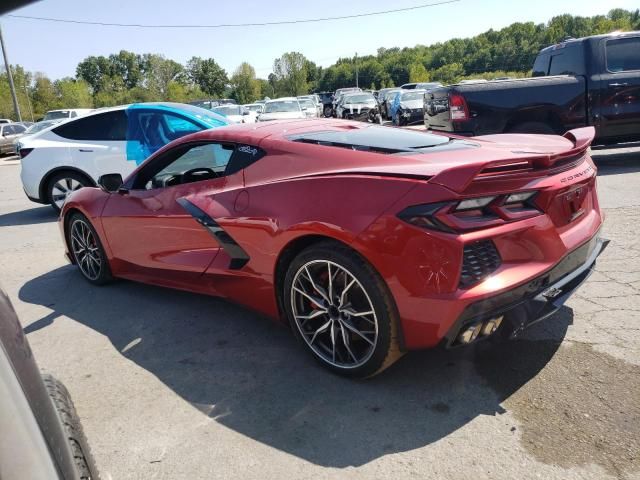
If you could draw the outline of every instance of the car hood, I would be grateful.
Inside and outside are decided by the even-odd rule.
[[[354,112],[359,112],[363,109],[368,109],[375,108],[377,105],[374,103],[358,103],[354,104],[345,104],[343,107],[344,109],[353,113]]]
[[[304,112],[274,112],[272,113],[266,113],[260,114],[260,120],[263,121],[268,120],[291,119],[296,119],[305,118]]]

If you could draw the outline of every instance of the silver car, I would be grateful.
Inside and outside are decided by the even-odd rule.
[[[16,123],[10,123],[6,124],[0,124],[0,155],[11,154],[15,153],[14,141],[24,133],[27,129],[24,125]]]

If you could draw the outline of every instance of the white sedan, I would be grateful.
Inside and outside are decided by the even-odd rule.
[[[244,108],[244,106],[232,104],[226,104],[213,108],[212,111],[224,116],[232,123],[238,124],[241,123],[255,123],[256,119],[256,115],[252,115],[251,111]]]
[[[308,117],[303,110],[297,98],[293,97],[284,97],[267,101],[264,105],[264,111],[258,117],[259,122],[284,119],[303,119]]]
[[[230,124],[227,119],[208,110],[186,104],[168,103],[141,103],[97,110],[90,114],[60,123],[20,140],[19,153],[21,160],[21,178],[26,196],[33,201],[50,205],[56,210],[60,210],[69,193],[84,186],[95,186],[101,174],[119,173],[124,177],[129,174],[150,155],[171,141],[188,134]]]

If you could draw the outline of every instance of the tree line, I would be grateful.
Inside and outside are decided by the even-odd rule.
[[[355,85],[357,72],[359,86],[374,89],[421,81],[437,81],[447,84],[466,78],[522,77],[528,75],[536,55],[540,49],[569,37],[575,38],[621,30],[640,30],[640,10],[613,9],[604,15],[584,17],[567,14],[555,17],[545,24],[514,23],[500,30],[490,30],[471,38],[457,38],[427,46],[420,45],[410,48],[378,48],[376,55],[339,58],[335,64],[325,68],[320,67],[299,52],[289,52],[274,60],[273,71],[266,79],[258,78],[254,67],[244,61],[230,75],[212,58],[193,57],[183,64],[154,53],[139,54],[125,50],[106,56],[88,56],[77,65],[75,76],[52,81],[45,74],[28,72],[18,65],[11,66],[24,119],[39,118],[48,110],[59,108],[101,107],[135,102],[162,101],[184,102],[210,98],[234,98],[240,103],[248,103],[261,98],[306,94],[310,92],[333,91],[338,88]],[[0,76],[0,117],[14,117],[6,73]]]

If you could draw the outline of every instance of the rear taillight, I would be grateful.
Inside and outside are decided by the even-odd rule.
[[[469,113],[466,101],[463,95],[457,93],[449,93],[449,103],[450,119],[453,121],[460,121],[469,119]]]
[[[30,153],[33,151],[33,148],[21,148],[18,153],[20,158],[23,159]]]
[[[534,202],[537,191],[527,191],[500,195],[468,198],[460,201],[444,202],[411,206],[400,212],[397,217],[411,224],[418,227],[445,232],[453,232],[475,230],[494,226],[539,215],[541,211]]]

